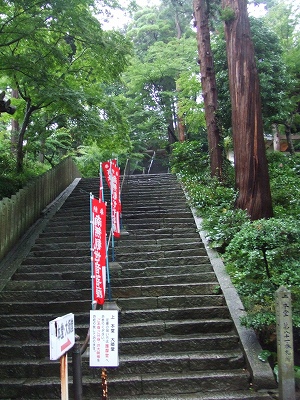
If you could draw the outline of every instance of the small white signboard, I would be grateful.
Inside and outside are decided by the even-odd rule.
[[[90,367],[116,367],[119,365],[118,348],[118,310],[90,310]]]
[[[60,358],[64,354],[73,347],[75,340],[74,314],[70,313],[64,316],[59,317],[49,322],[49,332],[50,354],[50,360],[56,360]]]

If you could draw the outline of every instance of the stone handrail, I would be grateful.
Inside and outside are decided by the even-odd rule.
[[[7,253],[11,250],[18,240],[39,218],[43,209],[48,205],[65,189],[72,183],[75,178],[80,177],[80,173],[71,157],[68,157],[55,167],[40,176],[15,194],[9,198],[3,198],[0,202],[0,261],[4,258]]]

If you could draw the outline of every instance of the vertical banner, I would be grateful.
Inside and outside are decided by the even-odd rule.
[[[114,237],[119,238],[120,236],[120,215],[121,211],[120,190],[120,168],[115,164],[117,163],[112,163],[111,168],[111,190],[112,212],[112,230]]]
[[[114,237],[119,238],[120,236],[120,223],[121,205],[120,182],[120,169],[117,165],[117,160],[113,160],[107,161],[102,163],[102,169],[106,180],[109,187],[111,191],[111,210],[112,216],[111,214],[112,224],[112,232]]]
[[[100,201],[97,199],[93,198],[91,199],[92,205],[91,203],[92,221],[91,220],[92,228],[92,266],[93,270],[92,273],[93,297],[93,301],[94,301],[101,305],[105,303],[106,275],[106,207],[106,203]]]
[[[118,348],[118,310],[90,310],[90,367],[116,367],[119,365]]]
[[[117,162],[114,158],[113,160],[105,161],[107,162],[102,162],[102,168],[106,181],[108,185],[109,189],[111,189],[111,167],[114,166],[112,165],[117,166]]]

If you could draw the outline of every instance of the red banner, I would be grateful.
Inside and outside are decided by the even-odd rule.
[[[109,161],[103,162],[102,163],[102,169],[107,183],[109,188],[111,189],[111,166],[117,166],[117,161],[114,159]]]
[[[111,174],[111,188],[112,210],[112,229],[114,237],[119,238],[120,236],[120,215],[121,211],[120,188],[120,169],[116,164],[112,163],[111,168],[112,173]]]
[[[120,238],[120,218],[121,210],[120,187],[120,169],[117,165],[117,160],[113,160],[107,161],[102,163],[102,169],[108,185],[111,191],[111,198],[112,204],[111,209],[112,217],[111,215],[112,221],[112,232],[115,238]]]
[[[94,299],[97,303],[102,305],[105,301],[106,279],[106,203],[101,202],[97,199],[93,198],[92,201],[92,249],[93,271],[93,287]]]

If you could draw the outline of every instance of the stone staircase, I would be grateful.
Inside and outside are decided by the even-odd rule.
[[[251,390],[251,377],[245,366],[245,362],[236,331],[217,280],[182,190],[175,177],[169,174],[130,176],[123,192],[123,225],[128,234],[122,236],[116,244],[116,259],[118,266],[111,271],[112,296],[121,310],[119,314],[119,341],[120,367],[108,369],[108,398],[112,400],[139,399],[171,400],[190,399],[230,399],[240,400],[253,399],[260,400],[273,398],[266,392],[257,393]],[[40,233],[39,237],[0,294],[0,399],[60,399],[59,363],[49,360],[48,324],[50,320],[70,312],[74,312],[76,332],[83,342],[87,333],[91,303],[90,262],[89,192],[98,193],[98,179],[82,179]],[[88,358],[83,357],[83,399],[101,399],[100,369],[88,367]],[[74,397],[70,383],[70,398]],[[72,377],[72,365],[68,373]]]

